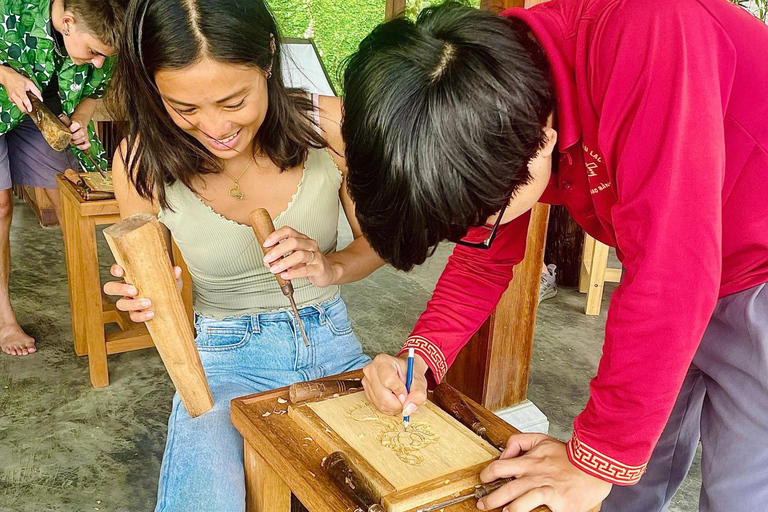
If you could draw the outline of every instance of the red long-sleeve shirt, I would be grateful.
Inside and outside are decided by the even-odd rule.
[[[619,0],[554,0],[528,10],[512,9],[502,14],[526,21],[550,59],[556,88],[559,163],[541,202],[565,205],[572,216],[593,237],[616,248],[624,269],[623,280],[613,295],[608,313],[603,353],[586,408],[575,420],[573,437],[568,444],[569,459],[582,470],[616,484],[633,484],[640,478],[666,421],[718,298],[768,281],[768,59],[768,27],[726,0],[627,1]],[[427,361],[435,380],[440,381],[461,348],[488,317],[512,278],[512,267],[523,258],[529,215],[503,226],[489,251],[457,246],[405,348],[412,347]]]

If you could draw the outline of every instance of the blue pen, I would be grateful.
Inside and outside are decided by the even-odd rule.
[[[413,368],[415,353],[414,348],[408,348],[408,360],[406,382],[406,389],[409,394],[411,386],[413,377]],[[404,416],[403,421],[404,426],[404,430],[407,430],[409,423],[410,416]]]

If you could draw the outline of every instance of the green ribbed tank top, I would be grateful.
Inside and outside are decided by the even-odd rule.
[[[170,209],[162,209],[158,219],[168,227],[189,269],[192,278],[195,311],[203,316],[221,319],[290,308],[288,298],[283,295],[274,276],[263,262],[263,253],[251,227],[230,220],[217,213],[184,185],[178,182],[166,188]],[[289,226],[315,240],[325,255],[336,251],[342,174],[326,149],[310,149],[297,190],[285,210],[273,220],[276,228]],[[311,284],[308,279],[294,279],[293,283],[298,307],[316,304],[332,299],[339,291],[338,285],[320,288]]]

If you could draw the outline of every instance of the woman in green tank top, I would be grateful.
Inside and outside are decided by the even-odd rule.
[[[369,361],[353,333],[337,286],[366,276],[382,264],[361,233],[345,183],[346,168],[340,131],[341,105],[337,98],[321,98],[312,103],[303,92],[286,89],[281,80],[281,56],[277,26],[263,0],[137,0],[130,4],[117,77],[119,101],[129,128],[113,164],[115,190],[122,217],[145,211],[158,214],[180,248],[191,273],[195,297],[197,345],[215,402],[213,410],[193,420],[174,397],[160,479],[156,511],[189,510],[243,511],[245,507],[242,439],[229,421],[229,400],[235,397],[362,367]],[[152,305],[125,282],[106,283],[105,293],[123,296],[116,305],[138,323],[152,318]],[[293,280],[309,347],[302,341],[272,274]],[[279,227],[261,249],[249,226],[249,213],[257,208],[266,208]],[[356,240],[336,253],[336,234],[340,201]],[[120,278],[124,271],[115,265],[111,273]]]

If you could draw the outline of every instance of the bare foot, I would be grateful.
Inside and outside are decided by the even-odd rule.
[[[9,355],[27,355],[36,352],[35,341],[32,337],[28,336],[17,323],[11,324],[0,327],[0,347],[2,351]]]

